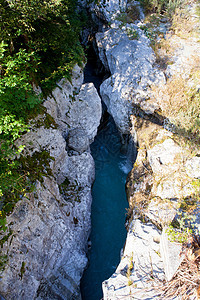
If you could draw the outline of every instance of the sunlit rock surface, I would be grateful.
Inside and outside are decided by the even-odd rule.
[[[149,101],[151,93],[150,89],[151,85],[166,81],[163,72],[157,69],[154,65],[156,58],[148,40],[141,29],[136,24],[128,24],[120,29],[118,21],[115,21],[108,30],[102,33],[97,33],[96,37],[100,58],[107,69],[109,69],[112,75],[106,80],[103,83],[100,90],[102,98],[106,105],[110,114],[113,116],[117,126],[122,133],[128,133],[130,129],[129,120],[130,122],[130,116],[133,110],[133,105],[137,105],[147,114],[153,114],[155,110],[159,108],[156,102]]]
[[[162,108],[166,106],[165,90],[161,91],[167,79],[175,73],[187,77],[191,69],[188,49],[192,48],[192,53],[198,53],[199,46],[194,38],[185,43],[181,40],[181,48],[178,44],[173,44],[176,48],[172,57],[173,62],[168,65],[164,71],[158,65],[149,40],[141,29],[143,25],[136,22],[130,23],[124,22],[122,16],[112,20],[110,27],[101,32],[96,34],[96,38],[100,57],[106,69],[111,71],[111,76],[102,83],[100,90],[101,96],[121,133],[131,133],[135,138],[138,148],[138,156],[134,167],[127,178],[127,192],[130,208],[128,212],[127,223],[128,233],[125,247],[122,251],[121,261],[114,274],[108,279],[103,282],[104,299],[128,299],[132,297],[136,299],[164,299],[161,292],[157,287],[161,284],[163,279],[170,281],[182,261],[179,255],[181,251],[181,245],[170,241],[172,235],[167,230],[172,221],[183,221],[189,212],[184,210],[189,201],[194,201],[189,214],[189,220],[194,228],[199,228],[199,202],[197,197],[199,190],[199,154],[193,157],[189,148],[174,135],[173,128],[167,127],[168,121],[162,114]],[[160,24],[159,28],[165,36],[170,24]],[[159,90],[155,98],[153,91],[155,87]],[[169,34],[169,41],[172,45],[173,39]],[[192,81],[191,86],[198,90]],[[185,65],[187,56],[188,67]]]
[[[97,2],[99,3],[92,2],[92,3],[90,6],[91,11],[93,11],[98,17],[103,19],[109,22],[114,19],[117,15],[126,10],[127,0],[101,0]]]
[[[160,235],[160,231],[156,227],[156,226],[149,222],[146,224],[137,219],[130,224],[125,247],[121,261],[113,275],[107,280],[103,282],[104,300],[114,299],[129,299],[129,297],[133,297],[136,299],[159,299],[159,291],[153,290],[152,283],[152,279],[159,280],[164,280],[163,263],[159,253],[159,245],[153,240]]]
[[[33,126],[17,143],[25,145],[24,155],[32,155],[37,152],[44,151],[49,152],[51,159],[49,166],[52,171],[52,175],[43,176],[43,180],[35,183],[34,191],[19,201],[11,215],[7,219],[8,227],[11,233],[8,239],[3,244],[1,253],[7,255],[8,261],[1,274],[0,293],[7,299],[80,299],[79,285],[82,274],[87,262],[86,254],[87,242],[90,230],[91,188],[94,178],[94,162],[89,150],[89,144],[93,139],[97,131],[101,116],[101,101],[93,84],[82,85],[83,79],[82,70],[76,66],[73,71],[73,75],[71,84],[65,78],[59,82],[57,87],[44,103],[48,113],[52,116],[58,125],[58,128],[49,128]],[[67,144],[65,138],[69,135],[69,145]],[[76,136],[78,141],[73,141]]]

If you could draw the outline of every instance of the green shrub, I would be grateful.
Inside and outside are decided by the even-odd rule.
[[[197,217],[192,215],[185,212],[180,212],[177,219],[171,223],[166,232],[167,232],[170,241],[179,243],[183,243],[187,241],[189,236],[193,234],[193,233],[197,233],[196,230],[193,225],[196,218]]]
[[[84,54],[83,49],[79,41],[79,34],[84,19],[82,15],[77,12],[76,6],[77,0],[52,0],[48,1],[40,0],[0,0],[0,29],[1,33],[0,46],[0,161],[0,195],[1,199],[0,206],[0,228],[6,230],[6,217],[12,210],[16,202],[33,189],[35,179],[42,181],[43,176],[51,175],[49,166],[50,158],[49,154],[42,150],[31,157],[22,157],[19,159],[14,159],[23,149],[23,145],[16,147],[15,142],[21,135],[29,130],[29,121],[41,111],[41,106],[42,98],[51,92],[60,78],[67,77],[70,81],[71,71],[77,62],[80,66],[84,58]],[[51,117],[45,114],[45,126],[55,125]],[[33,90],[34,85],[41,87],[43,95],[36,95]]]
[[[127,34],[130,40],[134,40],[134,39],[138,40],[139,39],[139,35],[137,31],[138,30],[131,29],[129,28],[125,31],[127,31]]]

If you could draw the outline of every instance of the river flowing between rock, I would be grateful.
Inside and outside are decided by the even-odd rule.
[[[124,245],[126,238],[125,220],[126,218],[126,210],[128,206],[125,189],[126,178],[128,173],[132,168],[134,156],[133,143],[127,143],[127,145],[122,145],[120,135],[112,117],[106,111],[104,103],[103,105],[104,116],[94,141],[91,145],[91,152],[95,162],[95,180],[92,191],[93,200],[92,205],[92,228],[90,237],[91,243],[91,248],[88,254],[89,262],[88,267],[84,273],[81,283],[81,292],[83,300],[99,300],[103,297],[102,288],[102,282],[110,277],[115,270],[120,261],[120,252]],[[98,60],[92,46],[89,51],[88,60],[84,74],[84,82],[93,82],[98,91],[101,83],[109,74],[102,73],[97,75],[99,69]]]
[[[100,131],[91,147],[92,154],[95,160],[96,170],[96,177],[93,188],[92,221],[91,241],[92,245],[89,255],[89,266],[83,277],[82,284],[82,296],[83,300],[97,300],[102,298],[101,283],[105,280],[114,272],[120,260],[120,251],[124,244],[126,237],[126,231],[124,226],[125,220],[126,209],[128,205],[125,192],[125,183],[127,174],[122,171],[127,159],[126,155],[122,154],[120,151],[121,147],[120,136],[114,123],[114,122],[110,116],[108,120]]]

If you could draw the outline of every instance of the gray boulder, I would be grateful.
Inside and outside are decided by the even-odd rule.
[[[152,49],[149,44],[149,41],[142,31],[137,25],[131,24],[125,26],[120,29],[117,21],[111,25],[112,28],[102,33],[97,33],[96,37],[100,58],[107,69],[109,69],[112,75],[102,83],[100,90],[101,96],[107,107],[109,112],[113,117],[117,126],[122,133],[129,133],[129,126],[130,116],[133,111],[133,105],[139,105],[142,110],[147,114],[153,114],[155,110],[159,108],[155,101],[153,102],[149,101],[151,93],[150,90],[151,85],[166,81],[163,72],[157,69],[154,65],[156,59]]]
[[[81,153],[85,151],[89,148],[89,139],[84,130],[80,128],[74,128],[76,129],[69,130],[68,138],[67,139],[68,143],[68,147],[79,153]]]
[[[68,107],[68,111],[66,115],[66,121],[68,125],[69,130],[77,128],[80,128],[85,131],[86,136],[89,138],[90,144],[94,140],[95,134],[96,136],[98,126],[99,126],[102,113],[101,99],[100,98],[95,87],[94,87],[93,83],[87,83],[82,85],[79,93],[70,98],[70,101]]]

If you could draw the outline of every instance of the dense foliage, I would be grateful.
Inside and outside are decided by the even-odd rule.
[[[76,11],[76,0],[0,0],[0,30],[1,34],[0,47],[0,74],[1,78],[0,85],[0,195],[2,198],[0,214],[2,218],[0,226],[5,215],[3,206],[6,201],[6,197],[9,193],[18,194],[26,189],[27,181],[27,175],[21,170],[22,164],[13,160],[17,153],[19,153],[23,147],[17,149],[14,145],[14,141],[24,132],[28,130],[28,122],[29,116],[38,106],[41,101],[42,97],[37,95],[33,91],[33,86],[41,86],[44,97],[55,85],[57,80],[64,76],[70,78],[70,73],[75,63],[81,64],[83,57],[83,51],[79,41],[79,35],[81,24],[81,17]],[[17,201],[15,196],[13,201]]]

